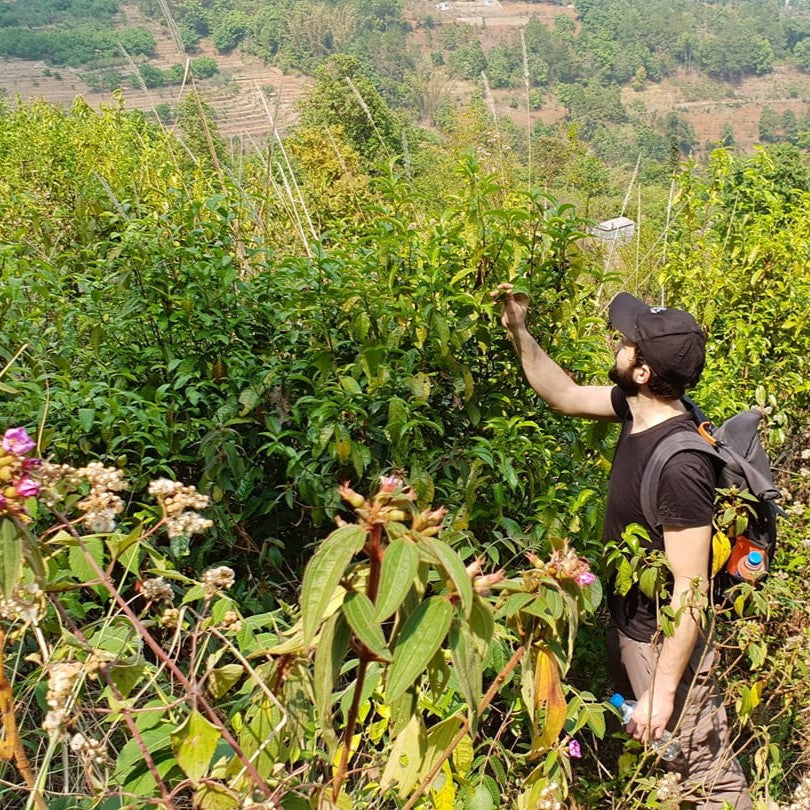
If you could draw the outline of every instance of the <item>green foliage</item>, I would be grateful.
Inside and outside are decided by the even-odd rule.
[[[92,64],[100,59],[111,57],[120,58],[119,41],[132,55],[149,55],[156,45],[153,35],[147,29],[131,29],[120,34],[92,23],[65,29],[32,29],[20,27],[0,27],[0,55],[32,60],[43,60],[51,64],[76,66]]]

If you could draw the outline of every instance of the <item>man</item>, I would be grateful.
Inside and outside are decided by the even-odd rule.
[[[648,548],[664,551],[671,574],[668,603],[679,618],[671,637],[659,632],[658,604],[634,586],[624,597],[609,588],[608,602],[614,626],[609,634],[608,648],[620,665],[617,675],[630,685],[638,703],[627,729],[636,739],[648,741],[660,738],[666,729],[674,730],[683,750],[669,766],[683,776],[684,797],[704,809],[721,810],[724,805],[746,810],[752,807],[744,774],[729,749],[726,713],[711,681],[712,647],[706,636],[702,605],[709,586],[713,504],[716,473],[708,456],[691,450],[677,454],[664,466],[657,496],[658,512],[664,525],[648,526],[641,507],[640,486],[644,469],[657,443],[673,432],[696,429],[681,397],[699,380],[705,362],[705,336],[692,316],[681,310],[652,308],[627,293],[619,293],[610,304],[610,323],[620,333],[615,344],[615,363],[608,376],[616,386],[579,385],[539,347],[526,328],[527,296],[514,292],[511,284],[502,284],[494,295],[502,297],[502,320],[516,349],[529,384],[554,409],[570,416],[623,422],[609,483],[603,540],[618,541],[629,524],[642,524],[649,534]]]

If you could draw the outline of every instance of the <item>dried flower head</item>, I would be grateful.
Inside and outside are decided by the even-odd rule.
[[[196,510],[205,509],[209,503],[209,497],[198,492],[194,486],[181,484],[164,478],[156,480],[150,483],[148,490],[151,495],[156,498],[166,520],[167,534],[172,538],[192,535],[203,531],[213,526],[213,522],[199,515]]]
[[[171,586],[163,577],[157,577],[143,581],[141,588],[141,594],[146,601],[153,602],[165,602],[172,603],[174,594]]]
[[[201,581],[206,597],[210,598],[222,591],[230,589],[233,585],[235,581],[235,574],[233,570],[226,566],[219,566],[205,571],[201,577]]]

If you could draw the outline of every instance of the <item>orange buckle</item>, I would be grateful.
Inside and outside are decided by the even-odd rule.
[[[716,439],[709,433],[708,428],[711,422],[705,421],[699,425],[697,429],[702,438],[706,440],[707,442],[713,446],[717,446],[718,443]]]

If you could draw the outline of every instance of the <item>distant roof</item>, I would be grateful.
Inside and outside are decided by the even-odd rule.
[[[630,227],[634,227],[635,223],[632,219],[624,216],[620,216],[599,223],[596,227],[600,230],[607,231],[612,231]]]

